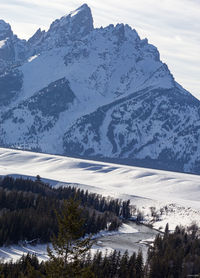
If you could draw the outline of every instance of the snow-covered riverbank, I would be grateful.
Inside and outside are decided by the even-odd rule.
[[[137,252],[140,248],[145,253],[147,249],[142,241],[151,237],[155,237],[156,233],[155,231],[144,226],[129,222],[129,223],[122,225],[118,231],[108,232],[110,231],[102,231],[93,237],[94,241],[94,246],[93,244],[91,251],[93,255],[97,250],[101,250],[103,253],[111,251],[115,249],[119,250],[123,252],[127,249],[130,253],[134,251]],[[36,255],[40,261],[49,259],[48,258],[46,249],[48,244],[42,244],[32,245],[28,244],[26,245],[14,245],[7,247],[0,247],[0,259],[6,261],[12,260],[14,261],[18,260],[23,254],[31,253],[29,254],[36,254]]]

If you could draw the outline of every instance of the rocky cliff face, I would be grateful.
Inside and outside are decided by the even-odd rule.
[[[17,147],[45,152],[70,155],[117,159],[121,161],[152,167],[196,173],[200,173],[200,102],[178,84],[167,67],[160,59],[158,50],[145,39],[141,40],[136,31],[127,25],[119,24],[97,29],[93,28],[93,21],[90,8],[85,4],[77,10],[53,22],[47,32],[39,30],[27,41],[18,39],[12,32],[9,24],[0,20],[0,104],[1,108],[0,129],[0,140],[1,146]]]

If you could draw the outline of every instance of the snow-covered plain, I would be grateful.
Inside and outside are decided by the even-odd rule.
[[[150,207],[155,207],[158,215],[159,220],[152,224],[155,226],[153,227],[163,229],[168,221],[170,229],[174,229],[177,224],[181,224],[187,226],[194,222],[200,225],[200,176],[196,175],[187,174],[135,167],[73,158],[18,150],[0,148],[0,175],[7,175],[34,177],[38,175],[50,182],[54,186],[59,186],[71,183],[78,187],[107,196],[124,199],[130,199],[132,204],[137,206],[137,209],[141,210],[144,214],[146,222],[153,222]]]

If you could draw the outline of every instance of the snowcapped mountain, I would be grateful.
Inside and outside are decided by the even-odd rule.
[[[93,25],[93,20],[90,8],[85,4],[75,11],[53,22],[47,32],[39,30],[27,41],[18,39],[12,32],[10,25],[0,20],[0,145],[8,147],[16,147],[44,152],[86,157],[109,158],[144,166],[195,173],[200,173],[200,102],[177,83],[166,65],[160,59],[158,50],[145,39],[141,40],[137,32],[128,25],[120,24],[96,29]]]

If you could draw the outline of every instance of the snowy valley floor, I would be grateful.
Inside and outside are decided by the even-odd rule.
[[[136,206],[144,215],[144,223],[152,223],[154,228],[164,230],[166,223],[169,223],[169,227],[172,231],[176,225],[180,225],[188,226],[195,222],[200,226],[200,176],[187,174],[150,169],[107,163],[78,159],[67,157],[16,150],[0,148],[0,175],[24,176],[33,178],[39,175],[54,186],[66,185],[71,183],[78,187],[107,196],[124,199],[130,199],[132,204]],[[154,215],[152,218],[152,211]]]

